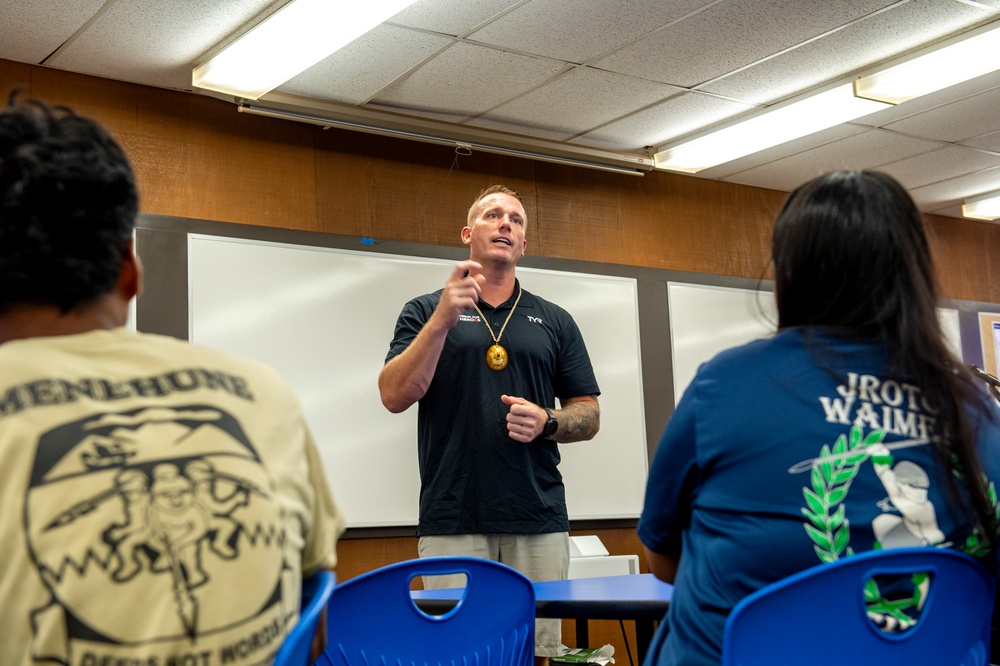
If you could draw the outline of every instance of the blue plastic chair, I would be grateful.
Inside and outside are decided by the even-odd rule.
[[[326,649],[315,664],[339,666],[409,665],[432,666],[528,666],[533,664],[535,608],[535,597],[533,585],[524,575],[509,567],[489,560],[467,557],[438,557],[411,560],[386,566],[347,581],[338,586],[328,613],[328,640]],[[455,574],[467,575],[466,585],[456,606],[440,615],[430,614],[417,607],[411,595],[411,580],[417,576]]]
[[[275,657],[273,666],[310,666],[310,654],[313,640],[323,609],[328,606],[335,588],[336,576],[332,571],[323,570],[304,580],[303,585],[299,620],[285,639]]]
[[[988,661],[995,581],[974,558],[952,550],[928,547],[895,549],[865,552],[805,570],[753,593],[737,604],[727,619],[723,642],[723,666],[797,666],[896,664],[946,666],[984,666]],[[866,583],[875,576],[902,576],[927,571],[932,578],[916,624],[895,633],[881,630],[868,616],[863,593]]]

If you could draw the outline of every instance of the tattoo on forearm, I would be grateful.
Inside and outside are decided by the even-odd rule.
[[[597,404],[589,401],[582,401],[569,404],[559,410],[557,417],[559,425],[554,438],[558,442],[569,442],[584,441],[592,439],[598,431],[600,426],[599,411]]]

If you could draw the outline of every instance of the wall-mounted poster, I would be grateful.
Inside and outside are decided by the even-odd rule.
[[[984,313],[979,313],[980,335],[982,346],[984,370],[995,377],[1000,375],[998,364],[1000,357],[1000,313]]]

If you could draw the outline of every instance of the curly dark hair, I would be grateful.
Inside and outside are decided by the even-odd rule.
[[[64,313],[114,290],[122,262],[132,235],[138,208],[138,197],[133,169],[121,146],[97,123],[63,107],[52,107],[36,100],[16,101],[16,89],[9,97],[7,108],[0,109],[0,314],[19,304],[56,306]]]

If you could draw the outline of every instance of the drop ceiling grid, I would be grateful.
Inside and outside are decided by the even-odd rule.
[[[598,67],[689,88],[698,86],[801,43],[887,4],[889,0],[873,0],[863,3],[809,3],[798,0],[738,0],[716,5],[681,22],[595,62]]]
[[[1000,130],[1000,86],[979,94],[964,98],[884,126],[895,131],[929,137],[948,142],[960,142]]]
[[[272,4],[273,0],[228,0],[224,3],[207,2],[203,0],[131,0],[112,4],[105,13],[48,63],[57,68],[112,79],[176,89],[191,89],[192,70],[202,56],[218,44],[221,36],[230,36]]]
[[[729,120],[755,108],[840,79],[998,18],[1000,0],[978,0],[996,9],[992,13],[955,0],[838,0],[834,2],[783,0],[420,0],[385,25],[283,85],[280,91],[311,98],[469,124],[621,152],[640,152]],[[1000,188],[1000,171],[996,167],[1000,144],[1000,76],[998,72],[702,172],[698,176],[785,190],[823,166],[879,165],[900,175],[927,209],[953,210],[962,197]],[[235,38],[285,0],[73,0],[6,0],[0,4],[0,58],[36,63],[73,37],[46,65],[79,73],[168,88],[190,89],[191,68]],[[875,127],[895,139],[867,143],[862,137]],[[693,92],[664,84],[701,85]],[[938,139],[969,147],[943,147]],[[844,145],[854,147],[849,160]]]
[[[280,92],[355,105],[364,104],[435,53],[451,44],[453,40],[445,36],[388,25],[382,25],[321,61],[279,87]]]
[[[878,169],[887,172],[898,180],[909,190],[956,178],[981,170],[1000,166],[1000,155],[994,155],[960,146],[945,146],[935,150],[882,165]]]
[[[499,130],[514,131],[556,140],[566,140],[628,113],[635,108],[647,105],[679,92],[678,88],[584,67],[578,67],[519,97],[512,101],[491,110],[482,116],[468,122],[472,125]]]
[[[453,36],[462,36],[479,26],[497,18],[521,4],[531,0],[420,0],[392,17],[391,22],[404,26],[431,31]]]
[[[994,132],[969,140],[963,141],[962,144],[974,148],[992,151],[1000,153],[1000,132]]]
[[[862,71],[899,53],[924,46],[965,27],[978,24],[984,17],[983,11],[949,0],[911,0],[863,20],[857,21],[842,29],[770,59],[757,63],[747,69],[700,87],[705,91],[740,99],[751,103],[770,104]]]
[[[1000,167],[975,172],[922,187],[914,188],[909,192],[921,209],[944,213],[948,209],[960,217],[961,212],[953,207],[960,205],[964,199],[1000,188]]]
[[[532,89],[568,69],[568,65],[552,60],[521,55],[466,43],[457,43],[372,99],[373,104],[417,111],[425,110],[450,113],[457,117],[476,116]]]
[[[666,2],[659,0],[632,0],[628,2],[594,2],[582,3],[578,0],[532,0],[470,35],[476,41],[525,53],[529,53],[580,64],[634,41],[651,30],[677,19],[706,4],[711,0],[689,0]]]
[[[574,142],[595,147],[623,149],[638,152],[648,146],[656,146],[699,129],[703,126],[718,123],[751,110],[755,107],[731,100],[695,92],[684,92],[647,108],[611,122],[574,139]]]
[[[103,6],[106,0],[79,0],[69,4],[61,0],[7,0],[0,4],[0,51],[4,58],[19,62],[38,64],[68,39]]]
[[[768,187],[776,189],[790,190],[809,179],[831,170],[873,168],[911,156],[930,151],[939,147],[938,143],[904,136],[882,130],[874,129],[861,132],[807,151],[801,152],[739,173],[723,180],[749,185]]]

